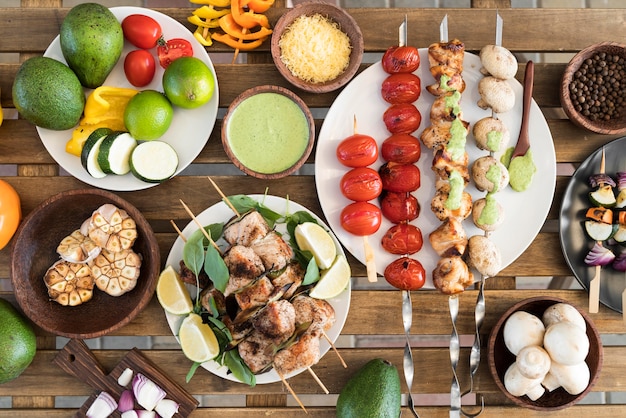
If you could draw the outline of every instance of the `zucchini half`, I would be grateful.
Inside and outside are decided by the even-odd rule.
[[[599,186],[595,191],[589,193],[589,198],[593,205],[605,207],[610,208],[616,206],[616,199],[612,187],[609,185]]]
[[[167,142],[153,140],[140,143],[133,150],[130,157],[130,169],[132,174],[139,179],[146,182],[155,183],[160,183],[172,177],[175,173],[178,166],[178,156],[175,150]]]
[[[114,132],[108,128],[98,128],[90,134],[85,143],[81,152],[81,164],[90,175],[95,178],[102,178],[108,174],[102,170],[98,162],[98,157],[100,146],[104,139]]]
[[[130,166],[129,162],[131,153],[137,145],[137,141],[127,132],[115,132],[106,136],[100,145],[97,158],[99,166],[105,173],[109,174],[126,175],[130,170]]]
[[[603,241],[607,240],[612,237],[617,230],[617,224],[609,224],[592,220],[586,220],[584,224],[586,231],[590,238],[596,241]]]

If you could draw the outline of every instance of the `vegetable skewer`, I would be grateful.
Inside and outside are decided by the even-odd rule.
[[[601,265],[597,264],[595,267],[595,271],[594,276],[590,282],[589,287],[589,313],[598,313],[599,309],[599,299],[601,276]],[[600,168],[600,174],[605,173],[605,153],[603,148],[602,150]],[[598,245],[602,245],[601,241],[596,241]],[[602,183],[600,187],[604,184]]]

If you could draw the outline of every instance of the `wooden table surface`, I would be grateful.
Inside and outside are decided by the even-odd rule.
[[[366,52],[381,53],[397,41],[397,24],[408,15],[410,44],[424,48],[437,39],[439,23],[446,12],[454,26],[454,36],[464,41],[468,52],[476,52],[493,41],[493,22],[496,6],[506,23],[503,44],[514,53],[576,52],[597,41],[623,41],[626,34],[626,9],[511,9],[509,1],[475,1],[472,9],[348,9],[363,31]],[[483,343],[498,317],[513,304],[530,296],[547,295],[563,298],[586,311],[588,298],[585,290],[516,290],[516,276],[549,277],[572,276],[560,249],[557,223],[559,207],[569,176],[560,174],[556,180],[556,192],[545,225],[527,250],[495,278],[487,280]],[[59,192],[89,186],[70,176],[60,176],[58,166],[44,148],[33,125],[22,119],[8,118],[0,128],[0,164],[17,165],[17,175],[1,177],[19,192],[24,216],[46,198]],[[291,417],[302,413],[297,406],[286,406],[288,395],[282,383],[251,387],[224,381],[201,369],[188,384],[183,383],[190,364],[178,349],[147,349],[142,352],[194,395],[245,394],[246,407],[200,408],[191,416],[254,417]],[[17,379],[0,386],[0,396],[11,396],[13,410],[0,409],[0,417],[67,417],[75,410],[55,408],[55,396],[88,396],[92,390],[51,363],[56,353],[54,336],[37,329],[38,351],[32,365]],[[219,196],[212,190],[205,176],[178,176],[155,188],[118,194],[139,208],[155,230],[164,262],[176,235],[169,224],[170,218],[184,226],[189,218],[177,200],[181,198],[198,211],[219,201]],[[538,63],[535,67],[534,97],[546,118],[553,137],[558,164],[578,164],[597,148],[616,137],[597,135],[576,127],[562,115],[557,87],[565,64]],[[20,8],[0,8],[0,53],[18,53],[20,61],[42,53],[57,34],[66,11],[57,0],[23,0]],[[352,302],[342,335],[379,336],[402,336],[400,291],[364,287],[352,291]],[[342,348],[341,353],[350,369],[340,368],[334,355],[326,355],[314,369],[331,393],[325,407],[306,406],[310,416],[334,417],[334,399],[353,372],[372,358],[383,357],[398,367],[403,385],[403,394],[407,392],[402,373],[402,347]],[[451,374],[448,346],[414,347],[415,377],[412,392],[425,401],[418,408],[421,417],[445,417],[450,406],[432,401],[425,395],[449,393]],[[216,64],[221,108],[226,108],[240,92],[255,85],[274,84],[290,88],[269,59],[268,41],[243,64]],[[295,175],[280,180],[264,181],[245,176],[220,175],[213,177],[228,194],[263,193],[266,188],[297,201],[323,217],[312,175]],[[413,292],[413,335],[446,336],[451,332],[447,298],[433,290]],[[489,373],[484,343],[482,362],[475,381],[475,392],[485,396],[486,407],[482,417],[536,417],[544,414],[512,405],[498,389]],[[613,345],[604,347],[604,366],[593,392],[625,391],[626,383],[626,345]],[[119,336],[172,336],[163,312],[155,298],[137,319],[113,334]],[[549,415],[555,417],[585,416],[612,417],[623,415],[623,405],[578,405]],[[220,119],[195,164],[230,164],[220,142]],[[626,330],[620,314],[603,306],[592,318],[601,334],[623,334]],[[470,288],[460,296],[459,334],[473,336],[473,312],[477,291]],[[13,107],[10,90],[20,63],[0,64],[1,103],[6,112]],[[319,395],[323,393],[306,372],[289,380],[298,395]],[[311,94],[295,90],[311,108],[328,108],[339,93]],[[127,350],[102,349],[93,351],[100,362],[109,370],[126,354]],[[0,280],[9,283],[10,248],[0,250]],[[190,9],[157,9],[191,28],[186,19]],[[460,377],[467,379],[468,345],[461,349]],[[349,257],[354,276],[365,276],[365,269],[356,259]],[[268,11],[273,24],[285,9],[276,7]],[[15,303],[12,292],[0,286],[0,296]],[[517,80],[523,79],[525,64],[520,62]],[[411,412],[404,406],[402,415],[409,416]],[[217,46],[209,52],[229,50]],[[315,163],[313,152],[308,163]],[[323,121],[316,120],[318,131]]]

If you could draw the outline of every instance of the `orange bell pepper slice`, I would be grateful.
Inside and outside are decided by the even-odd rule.
[[[266,28],[270,28],[269,20],[268,20],[267,16],[251,11],[245,12],[241,6],[240,0],[231,0],[231,13],[234,19],[240,26],[244,28],[251,29],[257,26],[261,26]]]
[[[269,36],[272,32],[272,30],[264,27],[260,27],[258,31],[252,32],[247,31],[244,33],[243,28],[237,24],[232,14],[228,14],[219,18],[219,25],[222,30],[227,34],[236,39],[248,41],[253,40],[257,40]]]
[[[269,9],[274,3],[274,0],[247,0],[245,5],[251,10],[257,13],[263,13]]]
[[[248,41],[240,40],[228,34],[213,33],[211,36],[212,39],[225,44],[235,49],[240,50],[251,50],[259,47],[266,38],[266,37],[252,41]]]

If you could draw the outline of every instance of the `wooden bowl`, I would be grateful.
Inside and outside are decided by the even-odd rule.
[[[120,328],[134,319],[146,306],[152,298],[160,271],[160,253],[156,238],[150,226],[139,210],[123,199],[110,192],[98,189],[67,190],[44,201],[23,220],[16,234],[12,247],[10,273],[17,301],[26,315],[36,324],[47,331],[65,337],[82,339],[100,337]],[[62,239],[80,227],[84,220],[88,219],[95,210],[105,203],[110,203],[127,212],[136,222],[138,237],[132,249],[142,257],[140,274],[135,288],[127,293],[117,297],[110,296],[95,286],[92,299],[78,306],[63,306],[49,298],[43,278],[48,268],[59,259],[56,249]]]
[[[622,103],[622,109],[618,118],[612,118],[608,120],[593,120],[584,115],[576,109],[575,104],[570,95],[570,85],[575,78],[575,75],[585,61],[596,54],[604,52],[619,56],[626,59],[626,45],[615,42],[604,42],[589,46],[581,51],[572,58],[567,66],[561,79],[560,92],[560,98],[561,104],[566,114],[572,122],[578,126],[597,133],[610,135],[626,133],[626,102]],[[626,80],[621,80],[622,86],[626,85]]]
[[[264,85],[249,89],[240,94],[231,104],[223,120],[221,138],[224,149],[234,165],[248,175],[263,179],[275,179],[290,175],[303,165],[312,151],[315,139],[315,126],[313,117],[307,105],[295,94],[289,90],[279,86]],[[285,131],[280,135],[275,133],[290,126],[299,126],[300,133],[292,135]],[[290,111],[299,119],[294,123],[287,117]],[[252,124],[235,132],[236,126],[243,126],[242,122]],[[260,101],[269,98],[279,99],[278,103],[274,102]],[[237,114],[237,109],[244,113]],[[270,132],[274,132],[266,136]]]
[[[274,27],[271,39],[271,52],[274,63],[284,78],[296,87],[309,92],[322,93],[333,91],[347,84],[356,73],[361,63],[363,54],[363,36],[359,27],[354,19],[342,9],[330,3],[317,1],[308,1],[297,5],[282,16]],[[336,78],[325,82],[313,83],[305,81],[293,75],[281,59],[281,50],[279,42],[284,32],[298,17],[304,15],[309,16],[319,14],[338,24],[340,29],[348,36],[351,46],[351,51],[347,68]]]
[[[504,386],[504,375],[509,366],[515,361],[515,357],[505,346],[503,334],[505,321],[516,311],[525,311],[541,318],[544,311],[549,307],[557,303],[570,303],[565,300],[552,297],[535,297],[518,302],[507,310],[497,322],[491,332],[488,343],[488,361],[491,374],[500,390],[512,401],[520,406],[539,411],[551,411],[563,409],[575,404],[587,395],[595,383],[599,376],[603,361],[603,350],[600,336],[595,326],[586,313],[580,310],[579,311],[585,320],[587,333],[590,344],[589,352],[585,360],[590,370],[590,381],[586,389],[578,395],[571,395],[560,387],[551,392],[547,392],[534,402],[526,396],[519,397],[511,395]]]

